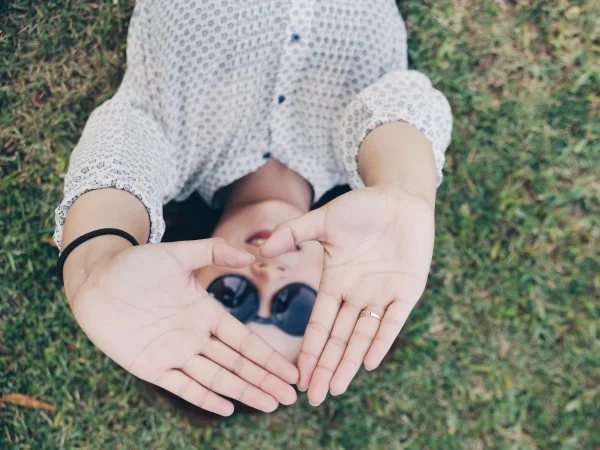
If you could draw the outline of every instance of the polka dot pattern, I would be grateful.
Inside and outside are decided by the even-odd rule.
[[[149,242],[159,242],[165,230],[161,206],[172,199],[183,200],[196,190],[207,201],[218,207],[217,190],[258,169],[272,156],[305,177],[313,185],[315,202],[334,185],[350,183],[353,188],[363,186],[357,170],[358,152],[363,139],[375,126],[395,120],[408,122],[421,129],[434,146],[439,181],[452,126],[451,110],[444,96],[434,89],[425,75],[407,69],[406,30],[394,0],[211,0],[173,0],[167,3],[156,0],[138,0],[129,26],[126,74],[115,96],[91,113],[70,161],[62,203],[57,207],[55,239],[60,249],[64,221],[69,207],[82,193],[107,186],[129,191],[144,203],[152,220]]]

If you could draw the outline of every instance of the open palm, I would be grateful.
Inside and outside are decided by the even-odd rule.
[[[135,375],[167,390],[204,409],[224,415],[233,413],[233,404],[217,394],[233,398],[266,412],[274,410],[279,402],[289,404],[295,402],[295,390],[287,383],[296,383],[298,371],[291,363],[231,315],[198,284],[193,272],[199,267],[212,264],[236,268],[243,267],[251,262],[252,257],[217,239],[148,245],[128,249],[100,261],[75,294],[73,305],[75,317],[92,342],[117,363]]]
[[[302,390],[308,389],[309,402],[314,405],[321,404],[329,391],[335,395],[343,393],[363,362],[368,370],[376,368],[390,348],[424,289],[430,267],[434,240],[434,208],[422,198],[404,190],[393,188],[369,187],[353,191],[341,196],[324,206],[291,221],[279,225],[270,238],[260,249],[261,256],[274,257],[295,245],[308,240],[319,240],[325,248],[325,264],[317,298],[304,338],[298,361],[300,376],[298,387]],[[373,317],[359,315],[365,308],[383,317],[381,322]]]

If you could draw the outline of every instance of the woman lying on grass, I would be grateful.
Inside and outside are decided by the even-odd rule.
[[[62,249],[59,268],[75,318],[92,341],[113,360],[138,377],[155,384],[204,409],[228,416],[234,409],[227,396],[266,412],[297,400],[292,384],[307,392],[311,405],[322,404],[327,394],[342,395],[361,365],[370,371],[380,364],[425,288],[434,242],[434,203],[452,123],[449,104],[422,73],[407,70],[405,26],[393,1],[165,1],[139,0],[129,26],[126,74],[115,96],[93,112],[72,155],[65,183],[65,198],[56,211],[56,242]],[[188,196],[196,191],[214,208],[222,208],[222,216],[210,239],[159,244],[164,231],[162,204]],[[333,187],[348,183],[353,190],[311,212],[311,206]]]

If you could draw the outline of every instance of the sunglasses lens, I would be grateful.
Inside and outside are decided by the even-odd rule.
[[[247,279],[239,275],[224,275],[214,280],[208,287],[207,292],[211,294],[222,303],[225,308],[235,317],[239,320],[243,322],[249,318],[258,307],[258,295],[256,290],[252,283]]]
[[[314,304],[316,296],[315,290],[308,286],[301,284],[293,284],[286,287],[278,293],[273,305],[272,310],[273,319],[278,323],[282,330],[292,335],[299,336],[303,335],[307,326]]]

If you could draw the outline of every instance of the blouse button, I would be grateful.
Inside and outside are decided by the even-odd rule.
[[[271,157],[271,153],[270,152],[267,152],[263,153],[263,158],[265,159],[269,159]]]
[[[293,42],[298,42],[300,39],[300,35],[295,33],[293,34],[292,34],[291,38]]]
[[[281,104],[286,100],[284,99],[286,99],[284,95],[280,95],[278,98],[278,103]]]

